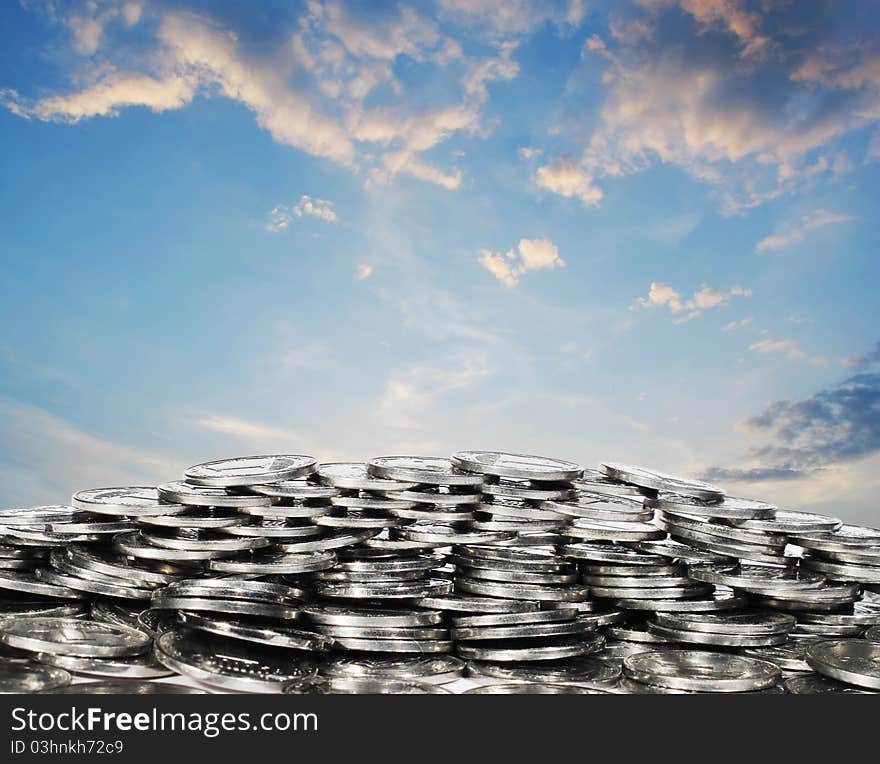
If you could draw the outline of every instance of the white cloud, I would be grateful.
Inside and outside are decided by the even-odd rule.
[[[551,241],[547,239],[520,239],[517,250],[512,249],[504,253],[495,253],[489,250],[482,250],[479,257],[479,263],[507,287],[513,287],[518,283],[521,276],[530,271],[556,268],[565,266],[565,262],[559,255],[557,246]]]
[[[368,279],[372,274],[374,270],[374,265],[366,263],[362,263],[357,266],[356,275],[356,280],[362,281]]]
[[[748,346],[748,350],[763,354],[784,353],[789,359],[794,360],[801,358],[804,354],[794,339],[790,338],[774,339],[766,338]]]
[[[523,160],[529,161],[538,157],[544,152],[542,148],[531,146],[523,146],[518,148],[517,153]]]
[[[248,420],[238,418],[213,415],[193,419],[192,424],[198,428],[212,432],[221,433],[252,442],[262,443],[267,451],[271,444],[283,445],[296,443],[302,440],[299,434],[285,428],[253,422]]]
[[[0,503],[9,506],[45,503],[67,503],[72,493],[80,489],[118,485],[152,485],[180,474],[181,465],[167,456],[139,449],[90,433],[42,408],[6,398],[0,398]]]
[[[669,285],[659,282],[652,282],[650,286],[648,296],[638,300],[635,307],[650,308],[665,307],[673,314],[680,314],[673,323],[680,324],[686,323],[699,317],[703,311],[722,306],[727,305],[732,297],[752,297],[752,291],[739,285],[735,285],[727,292],[712,286],[704,286],[694,292],[691,298],[685,300],[679,291]]]
[[[538,187],[569,198],[577,198],[586,206],[598,206],[603,196],[603,192],[595,185],[593,175],[568,157],[560,157],[545,165],[539,167],[535,174],[535,181]]]
[[[740,329],[750,325],[753,321],[753,317],[746,317],[737,321],[732,321],[727,324],[723,327],[723,331],[730,331]]]
[[[292,221],[296,218],[301,218],[305,216],[315,217],[328,223],[338,223],[338,217],[333,207],[333,203],[326,199],[312,198],[307,195],[302,195],[296,204],[288,205],[278,205],[270,211],[267,226],[267,230],[271,232],[280,232],[287,229]]]
[[[805,239],[808,232],[817,228],[853,221],[853,216],[832,212],[824,209],[818,209],[808,214],[803,216],[797,224],[788,226],[781,230],[762,239],[756,246],[758,252],[772,251],[788,247],[801,242]]]

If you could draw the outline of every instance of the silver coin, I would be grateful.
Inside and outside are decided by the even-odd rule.
[[[453,627],[458,629],[467,628],[478,628],[532,624],[557,623],[574,621],[579,612],[574,608],[566,606],[558,609],[535,611],[529,611],[521,613],[506,613],[475,615],[452,616]]]
[[[466,506],[459,508],[448,508],[438,509],[424,505],[411,509],[398,507],[387,510],[388,514],[396,518],[421,521],[428,523],[449,523],[470,522],[473,518],[472,506]]]
[[[315,624],[331,625],[349,627],[420,627],[440,624],[442,620],[442,612],[434,610],[416,610],[398,609],[356,608],[322,604],[309,604],[302,608],[303,618]]]
[[[866,630],[864,637],[870,641],[876,642],[880,642],[880,626],[872,626]]]
[[[792,632],[793,637],[805,637],[809,635],[832,638],[839,637],[858,637],[862,636],[865,630],[865,626],[857,625],[825,624],[811,623],[798,623]]]
[[[762,531],[758,531],[722,524],[710,519],[702,518],[695,516],[658,511],[656,521],[659,526],[670,532],[677,530],[690,530],[703,536],[714,537],[721,542],[731,542],[784,548],[786,544],[786,536]]]
[[[518,663],[510,662],[501,664],[478,661],[471,661],[468,665],[468,675],[473,676],[499,678],[511,681],[590,684],[609,684],[617,680],[621,673],[621,667],[594,657],[577,657],[555,661],[531,663],[527,662]]]
[[[625,587],[591,586],[589,590],[594,596],[614,600],[618,602],[627,599],[667,600],[677,598],[701,598],[710,594],[713,590],[711,586],[693,583],[688,585],[661,587]]]
[[[341,656],[331,658],[319,666],[319,673],[324,676],[335,678],[347,677],[360,678],[417,680],[434,684],[443,684],[453,681],[465,674],[466,663],[459,658],[444,654],[418,656],[414,655],[375,655]]]
[[[399,491],[412,489],[417,486],[418,482],[405,482],[392,479],[387,479],[371,476],[368,472],[366,464],[362,463],[341,462],[337,463],[325,463],[319,465],[315,476],[321,484],[342,490],[387,491]]]
[[[332,509],[331,504],[312,504],[300,501],[289,500],[282,504],[278,504],[267,507],[249,507],[236,509],[239,515],[276,519],[305,520],[316,518],[329,513]],[[246,518],[242,517],[242,522]]]
[[[633,576],[656,579],[669,576],[676,577],[685,575],[687,570],[685,566],[679,564],[639,565],[611,564],[588,564],[581,565],[581,570],[586,575],[615,577],[613,576],[629,577]]]
[[[510,532],[499,531],[495,532],[461,530],[452,526],[436,524],[422,524],[408,527],[392,529],[391,537],[421,543],[433,543],[445,545],[460,544],[490,544],[501,541],[514,539],[515,535]]]
[[[853,603],[859,599],[860,593],[860,588],[858,584],[837,584],[825,583],[814,588],[808,589],[781,589],[759,594],[753,594],[752,599],[770,608],[790,610],[835,610]]]
[[[622,669],[622,665],[623,659],[629,656],[645,652],[650,652],[656,649],[656,646],[646,643],[633,642],[618,640],[606,639],[605,646],[593,656],[597,660],[601,660],[610,664],[618,669],[618,674]]]
[[[28,694],[44,692],[71,684],[71,675],[62,669],[23,663],[4,662],[0,662],[0,693]]]
[[[758,647],[779,645],[787,641],[788,633],[752,635],[707,632],[668,628],[649,621],[648,625],[651,632],[668,641],[712,647]]]
[[[266,538],[211,536],[206,535],[192,536],[178,535],[174,536],[142,531],[140,535],[144,540],[153,545],[167,549],[186,551],[211,551],[234,552],[254,550],[268,546],[270,542]]]
[[[704,597],[697,597],[690,599],[650,599],[652,600],[622,598],[615,600],[614,605],[625,610],[645,610],[656,613],[707,613],[719,611],[737,610],[746,606],[747,602],[746,598],[730,591],[722,592],[717,591]]]
[[[823,641],[808,646],[805,658],[814,671],[835,680],[867,689],[880,690],[880,643],[862,639],[843,639],[839,640]]]
[[[379,695],[388,694],[395,695],[418,694],[451,694],[449,690],[444,689],[437,685],[409,680],[382,678],[350,677],[317,677],[296,681],[285,686],[283,693],[288,694],[334,694]]]
[[[140,605],[128,602],[120,603],[110,600],[95,600],[90,603],[89,610],[89,619],[98,621],[138,628],[139,624],[138,619],[143,610]]]
[[[450,460],[438,457],[398,456],[388,456],[374,459],[370,461],[367,468],[370,476],[388,479],[435,485],[460,486],[482,486],[483,480],[482,475],[459,472]]]
[[[655,644],[666,644],[671,641],[673,641],[659,634],[652,629],[648,628],[647,624],[643,625],[629,624],[631,625],[614,625],[605,630],[607,638],[633,643],[657,645]]]
[[[725,521],[737,527],[769,532],[787,534],[809,532],[832,532],[838,529],[842,524],[839,519],[825,515],[798,511],[777,509],[773,519],[730,519]]]
[[[112,534],[134,530],[134,523],[126,521],[83,521],[81,522],[59,523],[49,523],[47,527],[48,533],[58,536],[70,536],[102,534]]]
[[[244,560],[231,559],[213,560],[209,562],[208,569],[213,572],[258,575],[284,575],[297,574],[325,570],[333,567],[337,559],[333,552],[324,551],[298,554],[276,554],[256,555]]]
[[[443,596],[431,596],[420,598],[417,604],[421,607],[435,609],[441,611],[458,612],[474,614],[505,613],[517,613],[535,611],[539,610],[540,604],[536,601],[507,599],[492,597],[482,597],[457,593]]]
[[[826,561],[804,556],[801,561],[801,568],[823,574],[829,578],[837,581],[871,583],[880,583],[880,565],[870,566]]]
[[[793,543],[800,543],[799,539],[813,542],[817,548],[823,548],[823,544],[831,549],[836,545],[850,546],[875,545],[880,542],[880,529],[871,527],[843,524],[832,533],[828,534],[823,532],[797,534],[793,539]]]
[[[272,483],[304,477],[314,472],[317,462],[313,457],[300,455],[259,455],[217,460],[196,465],[185,470],[184,475],[186,481],[195,485],[211,487],[244,487]]]
[[[552,572],[569,567],[567,561],[548,550],[534,549],[508,548],[497,546],[480,546],[454,545],[453,550],[453,555],[470,560],[469,564],[473,567],[502,567],[506,566],[510,569],[526,569],[538,571]]]
[[[34,572],[39,581],[61,588],[112,597],[141,600],[150,598],[150,589],[120,584],[119,582],[105,582],[96,580],[97,573],[94,578],[83,578],[72,575],[62,574],[48,568],[38,568]]]
[[[241,525],[248,520],[235,510],[217,510],[189,509],[185,511],[170,515],[160,515],[138,518],[137,523],[140,526],[181,529],[215,529]]]
[[[578,519],[565,529],[564,535],[579,539],[591,540],[636,541],[650,540],[665,537],[665,532],[656,526],[648,523],[631,523]]]
[[[109,658],[83,657],[46,653],[36,653],[33,660],[77,674],[138,679],[146,679],[170,676],[175,673],[158,663],[152,655],[148,654],[122,658]]]
[[[180,610],[215,613],[253,617],[270,618],[281,620],[296,620],[299,616],[299,609],[288,605],[229,599],[191,596],[185,597],[165,596],[167,597],[155,598],[150,602],[153,609]]]
[[[492,532],[510,532],[515,533],[535,531],[560,531],[567,526],[566,520],[562,518],[547,520],[524,520],[500,517],[496,518],[478,511],[475,515],[475,520],[470,524],[474,530]]]
[[[576,489],[598,494],[614,496],[627,496],[641,498],[656,493],[651,489],[645,489],[610,478],[599,470],[586,468],[582,477],[572,482]]]
[[[496,626],[468,627],[456,627],[452,629],[452,636],[458,642],[522,639],[563,636],[582,634],[590,630],[580,621],[569,620],[562,622],[521,624]]]
[[[544,506],[547,502],[540,502],[540,506],[536,506],[536,502],[527,502],[519,500],[509,499],[499,497],[488,503],[481,504],[479,508],[479,518],[484,519],[492,519],[500,521],[509,520],[550,521],[565,522],[566,518],[561,514],[547,510]]]
[[[457,565],[457,574],[472,579],[476,579],[509,583],[541,584],[552,585],[563,585],[575,583],[579,581],[578,575],[574,572],[551,573],[524,571],[513,571],[501,569],[479,568]]]
[[[550,601],[573,602],[588,600],[590,591],[585,587],[575,585],[561,586],[547,586],[536,584],[502,583],[476,580],[467,578],[457,577],[455,583],[456,591],[490,597],[495,597],[503,599],[517,599],[535,601]]]
[[[418,654],[439,653],[448,653],[453,651],[453,643],[448,640],[380,639],[373,639],[358,637],[347,637],[335,636],[334,640],[337,646],[347,650],[380,653],[414,653]]]
[[[0,508],[0,526],[15,526],[19,525],[30,526],[43,526],[55,522],[61,523],[70,522],[86,516],[82,509],[66,505],[49,505],[26,508]]]
[[[137,559],[186,563],[206,560],[235,554],[235,551],[209,550],[195,550],[169,549],[152,544],[141,532],[121,534],[113,538],[113,546],[124,554]]]
[[[424,579],[415,581],[393,582],[384,582],[375,584],[327,582],[318,581],[314,582],[315,591],[323,596],[356,599],[417,599],[448,594],[452,588],[452,582],[440,579]]]
[[[576,463],[547,457],[522,454],[484,451],[459,451],[451,457],[452,464],[461,470],[503,478],[530,480],[550,482],[569,481],[581,477],[584,469]]]
[[[466,690],[464,694],[489,694],[493,695],[524,694],[607,694],[607,690],[577,685],[552,684],[537,682],[523,682],[499,685],[486,685]]]
[[[238,640],[282,648],[318,652],[328,651],[333,645],[333,639],[320,634],[293,628],[280,624],[264,625],[238,619],[220,618],[191,611],[180,611],[177,615],[178,622],[184,627]]]
[[[314,675],[317,668],[316,663],[309,658],[299,657],[294,658],[290,652],[256,648],[254,644],[222,638],[191,630],[181,629],[166,632],[158,636],[155,642],[155,653],[158,661],[175,672],[201,683],[228,690],[260,692],[280,692],[285,685],[295,680]]]
[[[248,492],[279,499],[316,500],[323,500],[338,495],[339,489],[326,485],[318,485],[303,479],[293,479],[268,484],[247,486],[244,490]]]
[[[38,616],[51,617],[84,617],[88,612],[86,605],[81,602],[66,603],[47,600],[33,602],[25,600],[13,602],[4,601],[0,603],[0,619],[7,616],[30,617]]]
[[[302,541],[280,543],[276,542],[273,546],[275,550],[292,553],[306,553],[331,550],[337,550],[355,545],[371,543],[373,538],[381,533],[381,529],[372,528],[370,529],[348,529],[338,530],[324,529],[324,535],[318,538],[301,540]]]
[[[362,509],[383,512],[388,510],[397,508],[410,509],[416,508],[418,502],[410,500],[405,500],[397,498],[385,498],[371,495],[359,496],[346,495],[344,494],[332,498],[330,502],[332,506],[350,509]]]
[[[483,494],[493,497],[537,501],[570,501],[577,499],[577,492],[573,488],[563,487],[559,488],[553,487],[538,487],[526,480],[518,480],[502,479],[497,482],[486,482],[482,487]]]
[[[385,513],[377,513],[372,511],[354,512],[327,514],[315,519],[315,523],[322,528],[365,529],[372,529],[381,530],[411,525],[413,521],[399,517],[395,517]]]
[[[397,492],[379,492],[379,495],[387,494],[384,498],[401,502],[408,502],[441,506],[448,506],[479,505],[482,500],[482,495],[479,491],[474,493],[433,491],[423,491],[413,489]]]
[[[765,502],[735,497],[726,497],[720,502],[709,502],[690,496],[663,493],[656,499],[650,498],[646,500],[646,505],[660,510],[704,517],[731,519],[773,519],[777,509],[774,505]]]
[[[626,614],[621,610],[610,610],[608,611],[590,612],[579,615],[578,622],[590,629],[595,629],[606,626],[622,623],[626,620]]]
[[[692,496],[707,501],[722,501],[725,497],[725,492],[716,486],[700,481],[679,477],[658,471],[618,463],[607,462],[600,464],[600,469],[603,474],[613,479],[639,486],[646,489],[676,492],[683,495]]]
[[[173,596],[178,597],[192,596],[199,597],[220,597],[228,599],[239,599],[257,602],[266,602],[280,604],[288,604],[296,603],[307,596],[305,589],[280,583],[254,580],[234,577],[218,578],[192,579],[170,585],[154,594],[154,598]]]
[[[771,663],[747,657],[724,653],[690,650],[664,650],[641,653],[627,657],[623,662],[623,672],[626,677],[645,684],[699,692],[745,692],[761,690],[771,687],[777,683],[781,675],[779,668]]]
[[[357,626],[345,626],[322,624],[312,624],[311,629],[318,633],[334,639],[339,638],[359,638],[375,640],[441,640],[448,641],[450,637],[449,630],[444,628],[420,627],[398,627],[376,626],[371,627]]]
[[[188,568],[168,563],[146,563],[131,559],[124,555],[102,550],[100,554],[91,548],[81,544],[73,544],[67,547],[67,558],[76,565],[82,568],[87,568],[108,576],[126,577],[130,580],[142,581],[146,584],[162,585],[171,583],[192,573]]]
[[[582,542],[563,545],[559,549],[559,553],[566,557],[594,562],[623,563],[630,565],[654,565],[666,563],[665,557],[655,554],[642,552],[628,547],[612,543],[594,541],[596,542]],[[658,542],[638,542],[641,543],[660,543]]]
[[[815,573],[784,568],[763,567],[752,565],[741,565],[733,569],[724,565],[698,565],[690,567],[689,576],[695,580],[709,583],[726,585],[736,589],[761,594],[768,593],[772,596],[781,591],[814,589],[822,586],[825,581],[824,577]]]
[[[865,626],[880,625],[880,603],[866,602],[854,602],[851,612],[820,613],[810,612],[797,613],[798,622],[829,625],[857,626]]]
[[[411,557],[384,559],[350,560],[344,560],[339,562],[336,569],[342,571],[365,573],[373,573],[424,572],[429,571],[442,563],[443,558],[436,555],[418,555]]]
[[[785,558],[783,549],[776,547],[737,543],[732,541],[721,541],[710,536],[683,529],[677,529],[670,534],[672,540],[685,543],[696,549],[714,553],[725,558],[734,558],[753,563],[761,563],[769,565],[792,565],[796,563],[796,558]]]
[[[852,685],[839,682],[824,676],[810,673],[787,678],[783,683],[785,691],[792,694],[824,694],[828,693],[837,694],[872,694],[870,690],[866,690]]]
[[[501,643],[502,646],[479,643],[458,643],[455,648],[458,655],[469,660],[497,662],[550,661],[587,655],[601,650],[605,640],[602,634],[590,632],[580,637],[574,638],[567,637],[554,639],[550,641],[537,640],[507,641]]]
[[[690,631],[704,632],[716,634],[749,635],[774,634],[785,634],[795,627],[796,621],[794,617],[783,613],[752,611],[717,614],[707,613],[690,614],[684,613],[655,613],[653,621],[662,627]]]
[[[585,573],[582,577],[583,583],[589,586],[624,588],[646,588],[655,587],[659,588],[688,586],[693,583],[686,575],[650,576],[608,575],[593,575]]]
[[[198,689],[183,685],[163,682],[137,681],[122,679],[94,682],[81,683],[46,691],[52,694],[100,694],[117,695],[122,694],[145,695],[193,694],[205,694],[205,690]]]
[[[124,487],[98,488],[76,492],[72,498],[72,504],[79,509],[95,514],[131,517],[137,517],[162,514],[172,514],[185,508],[172,502],[164,504],[160,501],[161,493],[155,487],[141,486]]]
[[[880,545],[874,546],[846,545],[845,549],[837,545],[834,549],[808,549],[811,557],[838,562],[876,566],[880,565]]]
[[[240,538],[266,538],[273,544],[277,541],[286,542],[295,542],[301,538],[313,538],[322,536],[322,530],[311,523],[300,521],[291,522],[285,519],[265,519],[260,522],[250,522],[237,526],[218,529],[218,534],[234,536]]]
[[[34,594],[59,599],[83,599],[85,595],[80,591],[64,586],[59,586],[39,580],[30,572],[0,571],[0,589],[9,590],[30,594]]]
[[[25,619],[5,619],[0,622],[0,642],[12,647],[33,652],[44,652],[86,657],[112,657],[136,655],[146,652],[150,645],[150,637],[136,629],[119,625],[72,618],[58,618],[36,617]]]
[[[657,525],[670,533],[672,539],[696,546],[696,542],[702,542],[698,545],[709,549],[724,548],[736,552],[738,557],[745,557],[751,554],[782,556],[786,543],[784,536],[768,537],[762,540],[756,536],[748,540],[741,538],[745,532],[738,529],[706,522],[695,521],[686,526],[687,520],[680,522],[672,522],[668,519],[672,516],[660,513],[656,521]],[[725,530],[733,532],[722,536]],[[739,537],[733,537],[738,533]]]
[[[146,582],[135,577],[130,573],[123,573],[114,576],[108,575],[74,563],[68,559],[63,550],[57,548],[50,557],[50,562],[53,574],[61,574],[78,579],[83,579],[112,587],[119,586],[148,590],[158,588],[161,584]],[[35,574],[39,577],[44,577],[47,570],[44,567],[41,571],[35,570]]]
[[[664,540],[646,541],[638,542],[633,545],[635,549],[645,552],[663,556],[669,558],[676,559],[689,564],[694,563],[728,563],[732,564],[736,563],[736,557],[733,557],[695,548],[669,539]]]
[[[221,488],[199,486],[181,481],[174,481],[159,485],[156,490],[159,498],[164,502],[174,502],[180,506],[193,507],[216,507],[233,508],[270,506],[276,502],[275,498],[253,494],[232,494]],[[157,511],[153,514],[161,514]]]
[[[591,520],[597,520],[615,522],[646,522],[651,520],[654,514],[653,509],[644,507],[644,497],[607,496],[582,492],[575,501],[551,501],[544,503],[544,507],[564,515]]]
[[[750,648],[743,651],[744,655],[773,663],[784,671],[808,672],[812,671],[805,658],[807,645],[797,641],[791,641],[775,646]]]

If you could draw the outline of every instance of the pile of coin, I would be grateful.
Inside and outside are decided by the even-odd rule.
[[[591,470],[561,459],[499,452],[463,451],[448,457],[383,456],[364,463],[322,463],[303,455],[250,456],[209,462],[186,469],[181,480],[150,487],[99,488],[75,492],[70,505],[0,510],[0,689],[25,692],[141,692],[234,691],[308,693],[437,693],[468,682],[478,693],[869,692],[880,690],[880,530],[726,494],[716,485],[608,461]]]

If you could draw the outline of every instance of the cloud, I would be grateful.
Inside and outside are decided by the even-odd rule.
[[[588,178],[593,198],[606,184],[658,165],[676,166],[710,187],[724,215],[736,214],[802,188],[819,178],[832,177],[840,168],[841,138],[880,121],[880,48],[874,38],[876,29],[866,25],[846,46],[832,39],[835,13],[823,3],[747,3],[734,0],[654,0],[615,4],[607,38],[590,37],[584,47],[584,58],[600,63],[606,92],[595,127],[584,133],[584,120],[573,120],[562,126],[562,134],[575,147],[573,159],[565,159],[566,178]],[[572,197],[571,182],[547,189]],[[583,91],[593,93],[594,67],[584,68],[592,83]]]
[[[461,186],[461,170],[441,167],[428,160],[425,154],[458,134],[486,136],[490,126],[482,115],[490,83],[513,79],[520,69],[513,57],[516,41],[498,41],[479,47],[479,55],[466,55],[461,44],[424,13],[406,5],[360,9],[332,0],[312,0],[287,28],[280,27],[270,43],[251,44],[250,18],[222,24],[207,15],[175,11],[160,3],[142,9],[134,4],[89,3],[82,13],[57,14],[72,33],[72,46],[91,57],[89,63],[74,64],[69,72],[74,89],[30,99],[9,88],[0,92],[0,104],[21,117],[71,123],[90,118],[119,116],[126,108],[140,107],[159,112],[183,108],[198,97],[223,97],[244,105],[276,142],[337,163],[373,183],[387,183],[401,174],[451,190]],[[460,84],[429,103],[419,89],[406,86],[396,71],[407,59]],[[139,23],[137,38],[122,34],[127,26]]]
[[[325,199],[317,198],[313,199],[307,195],[302,195],[298,203],[291,205],[278,205],[270,211],[267,230],[271,232],[280,232],[287,229],[292,221],[296,218],[301,218],[305,216],[315,217],[328,223],[338,223],[338,217],[333,207],[333,203]]]
[[[794,360],[801,358],[804,354],[794,339],[790,338],[774,339],[766,338],[748,346],[748,350],[762,354],[785,353],[789,359]]]
[[[729,468],[711,467],[705,475],[718,479],[750,481],[797,479],[830,469],[842,463],[875,455],[880,449],[880,372],[868,371],[849,377],[836,385],[799,400],[781,400],[770,404],[759,414],[740,423],[737,428],[754,437],[764,438],[767,442],[751,448],[746,456],[742,467]]]
[[[512,249],[503,254],[485,250],[481,251],[479,259],[480,264],[506,286],[511,287],[516,286],[521,276],[530,271],[548,269],[553,269],[565,266],[565,262],[559,255],[557,246],[551,241],[547,239],[520,239],[517,250]]]
[[[823,209],[818,209],[800,218],[799,222],[760,240],[756,246],[756,250],[760,252],[778,250],[803,241],[809,231],[821,227],[848,222],[854,219],[852,216],[836,213]]]
[[[212,415],[193,419],[192,424],[198,428],[212,432],[230,435],[243,440],[262,443],[267,450],[272,443],[281,445],[285,443],[289,445],[302,440],[299,434],[285,428],[257,423],[239,418]]]
[[[456,21],[463,26],[477,26],[489,33],[490,37],[506,39],[531,33],[549,21],[562,29],[579,27],[584,18],[586,9],[584,0],[547,0],[537,3],[532,0],[438,0],[438,5],[445,16]]]
[[[377,417],[385,424],[401,428],[416,429],[433,416],[433,409],[438,400],[451,393],[459,393],[491,376],[492,368],[486,353],[476,350],[463,350],[441,360],[414,364],[404,369],[392,373],[386,384],[377,408]]]
[[[732,297],[752,297],[752,291],[739,285],[733,286],[729,292],[710,286],[704,286],[694,292],[691,298],[685,300],[679,291],[669,285],[659,282],[651,282],[647,298],[639,298],[634,307],[649,308],[666,308],[673,314],[684,314],[675,319],[676,324],[686,323],[700,316],[703,311],[722,306],[727,305]]]
[[[874,365],[880,365],[880,342],[877,342],[873,349],[864,354],[853,354],[842,359],[841,363],[845,366],[851,368],[863,368]]]
[[[366,263],[362,263],[357,266],[356,275],[356,280],[365,280],[371,276],[374,270],[374,265]]]
[[[568,157],[560,157],[546,165],[539,167],[535,174],[534,179],[538,187],[568,198],[578,198],[584,206],[598,206],[603,196],[602,190],[595,185],[593,175]]]
[[[722,329],[724,331],[730,331],[740,329],[750,325],[753,321],[753,317],[746,317],[737,321],[732,321],[726,324]]]
[[[518,148],[517,153],[523,160],[529,161],[538,157],[544,152],[542,148],[531,146],[523,146]]]
[[[67,503],[72,493],[82,489],[115,485],[152,485],[180,474],[181,465],[169,457],[136,448],[90,433],[42,408],[7,398],[0,398],[0,503],[9,506],[48,503]]]

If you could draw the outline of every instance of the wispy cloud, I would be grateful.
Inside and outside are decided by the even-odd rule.
[[[229,435],[250,441],[264,441],[267,446],[271,443],[294,443],[302,440],[299,434],[286,428],[264,424],[234,417],[212,415],[193,419],[192,424],[197,427],[207,431]]]
[[[678,290],[661,282],[652,282],[650,286],[648,296],[644,298],[639,298],[634,307],[649,308],[666,308],[677,317],[674,322],[678,324],[686,323],[700,316],[704,311],[727,305],[732,297],[752,297],[752,290],[736,284],[728,291],[705,285],[694,292],[690,298],[685,299]]]
[[[329,200],[302,195],[296,204],[288,205],[278,205],[270,211],[267,230],[271,232],[280,232],[286,230],[294,219],[301,218],[305,216],[317,218],[327,223],[337,223],[338,219],[333,203]]]
[[[496,253],[489,250],[482,250],[479,257],[480,264],[507,287],[513,287],[517,285],[521,277],[529,271],[560,268],[565,266],[565,262],[559,255],[557,246],[548,239],[521,239],[516,250],[511,249],[504,253]]]
[[[784,353],[790,360],[795,360],[803,357],[804,353],[800,348],[796,340],[789,338],[783,338],[777,339],[765,338],[748,346],[748,350],[762,354]]]
[[[808,232],[817,228],[853,221],[853,216],[833,212],[823,209],[817,209],[801,218],[797,224],[788,226],[760,240],[756,246],[756,251],[762,252],[779,250],[804,241]]]
[[[355,278],[360,281],[370,278],[374,270],[374,265],[366,263],[362,263],[357,266]]]
[[[732,321],[726,324],[722,329],[724,331],[731,331],[743,328],[752,324],[754,318],[750,317],[746,317],[736,321]]]

